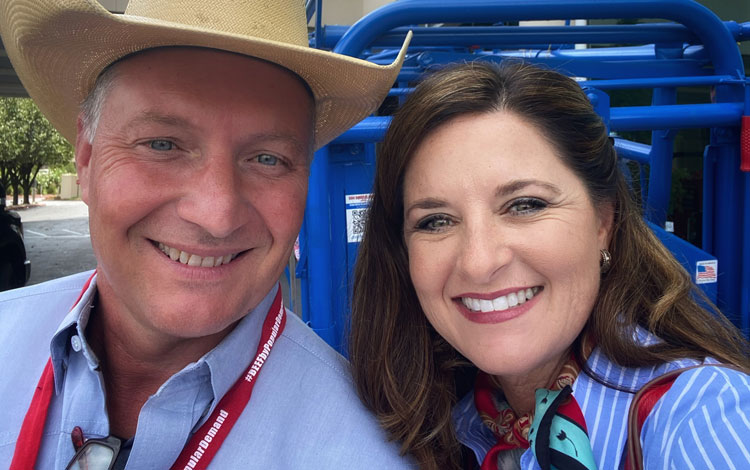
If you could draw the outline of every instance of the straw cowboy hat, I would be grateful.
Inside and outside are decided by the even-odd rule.
[[[0,0],[0,35],[15,70],[29,94],[54,126],[71,142],[75,142],[77,117],[80,105],[105,67],[123,57],[141,50],[163,46],[192,46],[218,49],[260,58],[280,65],[294,72],[306,81],[313,93],[316,103],[315,148],[321,147],[372,112],[380,103],[395,80],[403,60],[409,37],[395,62],[388,66],[380,66],[361,60],[308,47],[307,23],[303,0],[130,0],[124,15],[110,13],[95,0]],[[252,77],[248,77],[248,86],[252,86]]]

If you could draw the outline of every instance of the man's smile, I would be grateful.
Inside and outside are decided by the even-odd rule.
[[[165,245],[164,243],[158,242],[158,248],[172,260],[189,266],[198,267],[215,267],[232,262],[235,258],[243,252],[232,253],[218,256],[202,256],[184,251]]]

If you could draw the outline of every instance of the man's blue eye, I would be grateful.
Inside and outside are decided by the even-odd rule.
[[[150,141],[150,148],[154,150],[161,151],[168,151],[174,149],[174,143],[170,141],[161,139],[160,139]]]
[[[257,156],[257,158],[258,162],[264,165],[274,166],[278,164],[280,160],[276,157],[272,155],[268,154],[262,154]]]

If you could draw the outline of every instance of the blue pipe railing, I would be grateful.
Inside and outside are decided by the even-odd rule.
[[[712,75],[711,76],[689,77],[680,77],[620,79],[584,80],[578,83],[583,87],[592,87],[603,90],[636,89],[648,89],[660,87],[682,87],[705,86],[713,86],[721,84],[738,83],[737,77]],[[392,88],[387,95],[392,96],[402,96],[407,95],[413,91],[413,88]]]
[[[610,131],[624,131],[666,129],[679,129],[736,126],[742,115],[744,106],[738,103],[670,105],[655,106],[615,107],[610,109]],[[333,141],[334,144],[362,142],[377,142],[381,140],[392,118],[388,116],[372,116],[357,124]],[[640,147],[627,147],[636,149]]]
[[[386,48],[400,46],[406,29],[417,31],[404,67],[390,96],[401,98],[412,91],[406,85],[430,67],[457,60],[485,60],[500,61],[516,57],[564,70],[572,75],[591,78],[581,83],[589,95],[598,97],[610,131],[652,130],[651,146],[616,138],[615,145],[619,156],[649,167],[649,188],[644,188],[645,172],[641,172],[643,194],[647,194],[647,205],[657,209],[648,215],[661,228],[668,204],[673,136],[679,128],[712,128],[711,145],[705,150],[703,249],[719,258],[718,306],[749,335],[750,331],[750,206],[747,202],[750,197],[750,174],[739,175],[737,127],[743,113],[750,114],[750,95],[736,41],[750,40],[750,23],[722,22],[706,8],[689,0],[569,0],[465,0],[455,1],[399,0],[371,13],[346,31],[336,27],[318,28],[314,39],[319,46],[380,63],[391,63],[396,52]],[[369,117],[322,149],[313,164],[308,212],[328,222],[322,225],[305,215],[307,256],[300,261],[300,273],[315,265],[315,273],[309,270],[303,288],[309,298],[308,310],[327,314],[309,320],[312,327],[334,346],[346,317],[332,317],[325,312],[347,307],[339,295],[348,278],[332,265],[331,257],[341,257],[342,247],[334,247],[342,223],[333,214],[343,191],[368,192],[362,178],[355,186],[345,181],[348,169],[361,163],[346,160],[363,148],[369,153],[382,138],[390,121],[389,117]],[[413,27],[424,23],[563,19],[567,18],[661,18],[679,23],[602,26],[528,27],[495,26],[487,27]],[[605,90],[639,88],[654,89],[652,106],[610,108]],[[712,104],[675,104],[676,87],[713,87]],[[577,50],[568,48],[575,43],[625,43],[639,46]],[[500,50],[506,46],[531,45],[530,51]],[[334,172],[322,178],[313,175],[317,170]],[[347,262],[352,262],[350,245],[346,244]],[[372,161],[367,159],[365,172],[372,171]],[[740,95],[743,90],[749,94],[745,105]],[[716,292],[716,283],[708,287]]]
[[[620,157],[635,161],[640,164],[650,164],[651,152],[651,146],[644,144],[627,140],[628,139],[616,138],[614,140],[614,145],[618,155]]]
[[[574,18],[589,19],[624,18],[660,18],[674,21],[685,26],[696,35],[707,49],[713,61],[717,74],[735,75],[744,69],[738,48],[726,48],[727,43],[733,43],[734,39],[721,20],[707,8],[695,2],[684,0],[611,0],[605,3],[598,0],[574,0],[563,2],[548,0],[508,0],[501,3],[490,0],[465,0],[454,3],[418,0],[401,0],[386,5],[356,22],[343,36],[334,48],[335,52],[357,57],[377,38],[396,27],[427,23],[450,22],[499,21],[540,20]]]
[[[455,47],[498,47],[509,46],[516,47],[520,44],[534,45],[587,43],[592,44],[609,43],[632,44],[681,43],[696,44],[700,39],[684,25],[672,23],[649,23],[648,24],[626,25],[552,26],[488,26],[426,27],[420,26],[398,27],[384,33],[372,42],[368,47],[385,48],[397,48],[402,44],[408,31],[413,31],[414,35],[410,46],[415,49],[422,47],[451,45]],[[349,26],[327,25],[325,31],[324,49],[333,49],[350,28]],[[734,21],[722,22],[735,41],[750,40],[750,22],[740,24]]]

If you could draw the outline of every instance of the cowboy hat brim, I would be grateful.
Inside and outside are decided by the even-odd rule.
[[[410,35],[405,42],[397,58],[391,65],[382,66],[351,57],[293,44],[137,16],[112,14],[92,0],[3,0],[0,12],[0,32],[8,55],[20,80],[41,111],[69,142],[74,142],[76,137],[76,122],[82,101],[87,97],[100,73],[109,65],[126,56],[142,50],[158,47],[179,46],[210,48],[256,57],[279,65],[299,75],[310,87],[316,103],[315,148],[321,147],[367,116],[380,104],[395,81],[404,58]]]

